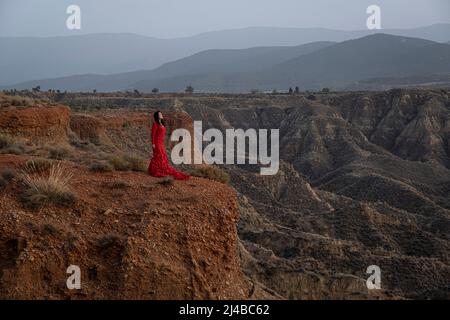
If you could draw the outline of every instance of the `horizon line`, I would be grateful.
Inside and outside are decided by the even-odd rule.
[[[262,28],[271,29],[301,30],[324,30],[340,32],[354,32],[375,31],[379,32],[397,30],[413,30],[430,27],[444,25],[450,26],[450,22],[438,22],[432,24],[406,28],[392,27],[375,30],[361,29],[343,29],[315,26],[317,27],[293,27],[271,26],[250,26],[234,28],[221,29],[211,30],[184,36],[168,37],[158,37],[129,31],[119,32],[91,32],[85,33],[74,31],[77,34],[67,34],[43,36],[23,35],[0,35],[0,38],[30,38],[39,39],[60,38],[77,37],[99,35],[131,35],[149,38],[156,40],[170,40],[185,39],[213,33],[222,32],[237,31],[241,30]]]

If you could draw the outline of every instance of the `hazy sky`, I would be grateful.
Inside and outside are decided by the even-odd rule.
[[[168,38],[186,36],[208,31],[256,26],[299,27],[319,27],[341,29],[364,29],[366,25],[366,8],[373,3],[382,7],[382,28],[407,28],[439,23],[450,23],[450,0],[314,0],[310,1],[298,0],[132,0],[0,0],[0,36],[46,36],[106,32],[130,32],[162,38]],[[82,13],[82,29],[78,31],[69,31],[64,24],[67,18],[66,9],[71,4],[80,5]]]

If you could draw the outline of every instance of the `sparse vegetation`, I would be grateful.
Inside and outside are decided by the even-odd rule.
[[[28,160],[25,165],[25,171],[29,173],[41,173],[47,171],[52,167],[53,163],[53,161],[45,158],[36,158],[34,159]]]
[[[123,238],[118,235],[113,233],[102,236],[98,241],[98,245],[102,248],[108,248],[120,243],[122,239]]]
[[[1,189],[7,186],[8,183],[4,178],[0,177],[0,189]]]
[[[125,159],[129,164],[130,170],[135,171],[143,171],[143,172],[147,170],[147,160],[137,155],[131,154],[132,155],[127,155],[126,154]]]
[[[205,178],[219,182],[224,183],[229,183],[230,179],[229,174],[227,173],[223,170],[217,167],[213,166],[200,166],[202,167],[197,167],[189,170],[189,174],[193,176]]]
[[[5,95],[3,94],[0,98],[0,108],[5,107],[25,107],[33,105],[33,100],[29,98],[25,97],[17,96]]]
[[[91,171],[96,172],[104,173],[105,172],[109,172],[114,170],[114,167],[109,163],[105,161],[94,161],[90,164],[89,168]]]
[[[115,180],[108,186],[112,189],[124,189],[129,187],[130,186],[126,181],[120,180]]]
[[[72,205],[76,200],[75,196],[71,191],[69,187],[69,183],[73,176],[73,173],[59,163],[51,167],[48,174],[46,174],[35,172],[30,173],[25,171],[22,172],[21,177],[24,189],[21,198],[24,205],[33,208],[38,208],[47,203],[52,203],[56,205],[66,207]]]
[[[5,149],[3,153],[17,155],[21,155],[25,153],[25,150],[23,146],[21,145],[14,145],[10,147]]]
[[[86,143],[83,143],[79,137],[74,131],[70,130],[68,130],[68,134],[69,142],[72,146],[77,147],[81,147]]]
[[[16,144],[16,142],[14,138],[8,135],[4,134],[0,134],[0,149],[5,149],[10,147]]]
[[[0,134],[0,153],[7,154],[9,154],[20,155],[25,153],[25,146],[20,143],[13,137],[9,135],[5,134]]]
[[[42,228],[43,233],[49,235],[57,235],[59,232],[58,228],[57,228],[52,224],[44,224]]]
[[[79,236],[70,232],[68,235],[67,240],[67,246],[68,250],[73,250],[76,246],[76,242],[79,240]]]
[[[129,166],[128,162],[124,159],[124,157],[119,156],[115,156],[110,159],[110,164],[115,168],[113,169],[121,171],[125,171],[129,170]]]
[[[110,159],[110,163],[114,168],[115,170],[124,171],[146,171],[147,169],[147,161],[143,158],[137,155],[132,154],[130,155],[115,156]]]
[[[160,181],[157,183],[164,186],[170,186],[174,184],[174,179],[170,177],[166,177],[164,178]]]
[[[67,158],[71,153],[71,151],[68,147],[64,146],[54,146],[49,149],[49,158],[53,159],[60,160]]]
[[[13,169],[7,168],[3,170],[2,169],[1,176],[6,182],[10,182],[16,177],[16,173]]]

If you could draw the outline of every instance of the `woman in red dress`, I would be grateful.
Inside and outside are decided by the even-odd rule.
[[[162,113],[158,111],[154,113],[154,122],[152,128],[152,138],[153,156],[150,162],[148,169],[149,174],[155,177],[159,177],[172,176],[177,180],[186,180],[191,177],[181,172],[176,170],[170,166],[166,152],[165,144],[165,140],[166,128],[164,119]]]

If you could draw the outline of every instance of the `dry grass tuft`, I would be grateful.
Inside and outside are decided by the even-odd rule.
[[[25,188],[22,195],[22,200],[25,205],[32,208],[38,208],[47,203],[52,203],[56,205],[66,207],[72,205],[75,201],[75,196],[71,191],[69,187],[69,183],[73,176],[73,172],[64,167],[60,162],[50,168],[48,174],[44,174],[37,172],[30,173],[25,171],[22,171],[21,178]]]
[[[53,161],[45,158],[37,158],[29,160],[28,160],[25,165],[25,166],[24,170],[29,173],[42,173],[49,170],[52,166],[53,165]]]
[[[114,168],[115,170],[122,171],[136,171],[145,172],[147,169],[147,160],[137,155],[132,154],[132,155],[115,156],[111,158],[110,159],[110,163]]]
[[[204,178],[216,181],[221,183],[225,183],[228,184],[230,180],[229,174],[227,173],[223,170],[217,167],[213,166],[203,166],[199,167],[193,168],[189,170],[189,174],[193,176]]]

